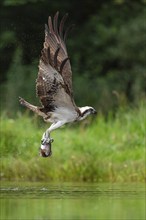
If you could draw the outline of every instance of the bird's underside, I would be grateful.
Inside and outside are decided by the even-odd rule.
[[[40,116],[42,116],[46,122],[52,123],[51,125],[43,135],[40,153],[42,156],[46,157],[51,155],[51,146],[52,140],[50,137],[50,132],[58,128],[66,123],[72,122],[83,119],[91,112],[91,106],[89,112],[89,107],[78,108],[75,104],[73,97],[72,84],[72,74],[70,62],[68,56],[66,47],[65,42],[68,30],[68,28],[64,33],[64,24],[67,18],[67,14],[62,18],[58,26],[58,21],[59,11],[54,15],[53,22],[49,15],[48,21],[48,25],[45,25],[45,40],[43,46],[39,63],[39,67],[38,76],[36,82],[36,93],[41,103],[41,107],[35,106],[29,103],[22,98],[20,98],[20,103],[26,107]]]

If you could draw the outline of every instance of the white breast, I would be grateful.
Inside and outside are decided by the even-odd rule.
[[[51,118],[50,117],[47,121],[54,123],[55,122],[60,121],[64,121],[66,123],[75,121],[77,117],[78,116],[76,111],[74,110],[76,109],[72,109],[61,107],[58,108],[57,107],[53,113],[52,111]]]
[[[56,109],[54,113],[55,116],[58,117],[59,120],[64,120],[68,122],[71,122],[75,120],[77,116],[77,112],[75,110],[62,107],[60,107]]]

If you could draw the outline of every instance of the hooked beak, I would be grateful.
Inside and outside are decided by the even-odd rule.
[[[97,113],[98,112],[94,109],[92,113],[92,114],[96,115]]]

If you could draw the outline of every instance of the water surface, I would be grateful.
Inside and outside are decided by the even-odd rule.
[[[145,184],[111,184],[73,183],[75,184],[68,183],[64,183],[60,184],[56,183],[21,183],[17,182],[11,183],[5,183],[1,182],[0,195],[0,214],[1,220],[8,220],[12,219],[19,220],[17,219],[26,220],[45,220],[62,219],[66,220],[75,219],[80,219],[87,220],[85,219],[114,220],[144,220],[146,216],[145,209]]]

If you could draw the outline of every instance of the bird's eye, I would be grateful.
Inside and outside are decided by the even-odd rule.
[[[97,114],[97,111],[96,110],[92,108],[90,111],[92,114]]]

